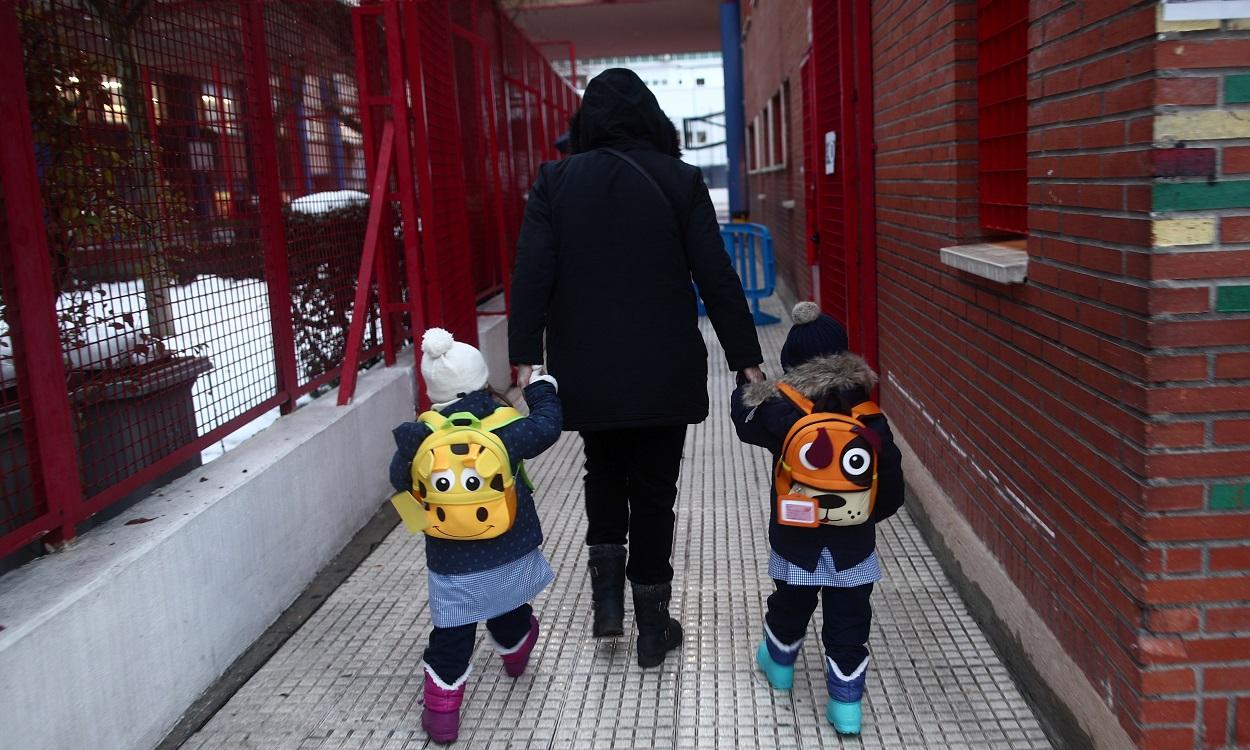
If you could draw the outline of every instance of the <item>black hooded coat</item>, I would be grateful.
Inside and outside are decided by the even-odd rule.
[[[708,416],[707,353],[698,325],[697,304],[692,282],[697,283],[730,369],[737,371],[763,362],[756,332],[738,277],[721,240],[715,211],[699,169],[681,161],[677,132],[650,91],[632,70],[609,69],[591,81],[570,130],[571,157],[543,165],[528,198],[512,282],[509,334],[510,361],[515,364],[545,363],[559,382],[566,430],[596,430],[699,423]],[[667,203],[642,173],[601,148],[610,147],[630,155],[659,184]]]

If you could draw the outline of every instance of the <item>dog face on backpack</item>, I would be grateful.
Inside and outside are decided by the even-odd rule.
[[[835,418],[823,423],[816,423],[796,434],[794,440],[787,444],[775,478],[778,496],[780,522],[787,525],[815,526],[824,525],[846,526],[863,523],[869,518],[875,497],[875,450],[858,423],[848,424],[851,420]]]
[[[505,476],[505,468],[496,452],[481,444],[466,442],[440,445],[420,455],[413,467],[414,486],[420,502],[427,515],[426,535],[455,540],[485,539],[497,536],[513,524],[516,504],[515,487]]]

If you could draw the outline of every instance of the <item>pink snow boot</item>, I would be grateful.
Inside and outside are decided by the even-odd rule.
[[[460,721],[460,709],[464,695],[469,670],[452,684],[448,685],[441,680],[427,666],[424,687],[424,709],[422,715],[422,726],[435,743],[444,744],[455,742],[458,737]]]
[[[515,678],[521,676],[525,671],[539,634],[539,624],[537,618],[531,614],[529,631],[518,644],[510,648],[504,648],[490,636],[490,641],[500,656],[508,676]]]

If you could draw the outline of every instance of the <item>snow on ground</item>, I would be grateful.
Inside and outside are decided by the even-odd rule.
[[[313,193],[293,200],[290,205],[292,210],[303,214],[316,215],[326,213],[353,205],[368,202],[369,196],[363,192],[351,190],[341,190]]]

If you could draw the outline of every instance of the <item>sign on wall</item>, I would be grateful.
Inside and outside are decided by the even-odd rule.
[[[831,175],[835,173],[836,149],[836,132],[832,131],[825,132],[825,157],[824,162],[825,166],[824,171],[824,175]]]
[[[1164,0],[1163,21],[1210,20],[1245,18],[1250,17],[1250,0]]]

